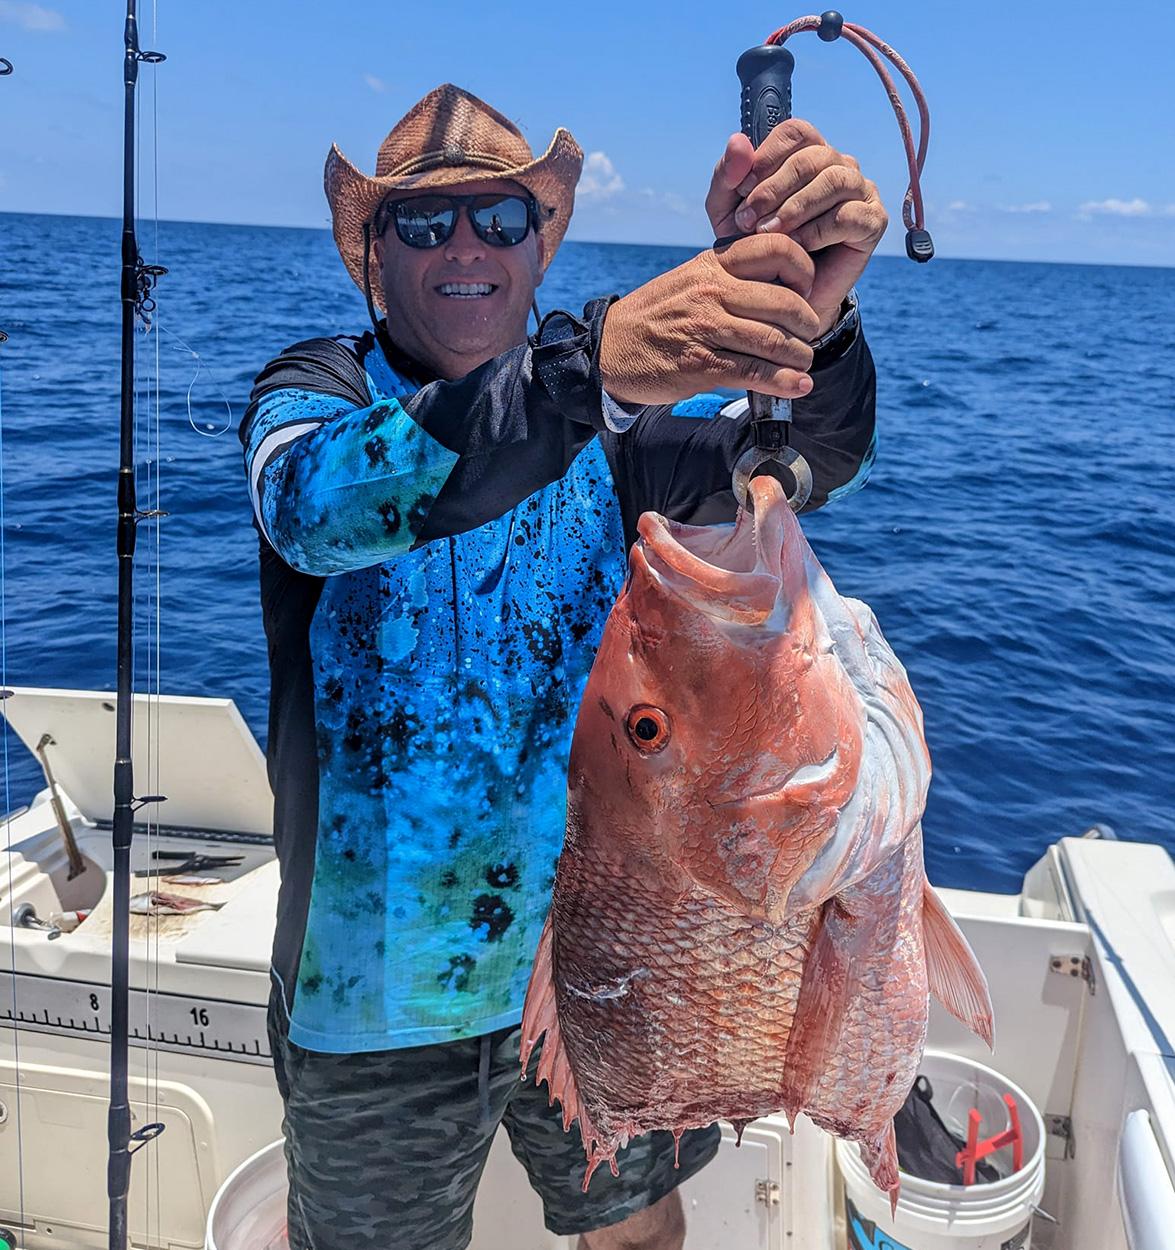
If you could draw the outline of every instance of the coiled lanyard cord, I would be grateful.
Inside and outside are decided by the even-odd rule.
[[[866,28],[843,20],[838,12],[830,11],[820,16],[812,15],[799,18],[775,31],[765,42],[770,45],[781,45],[794,34],[809,30],[815,31],[826,43],[842,37],[859,49],[873,65],[885,88],[902,134],[909,172],[909,183],[903,203],[902,215],[907,231],[907,250],[914,259],[930,259],[912,253],[910,234],[915,231],[926,234],[920,179],[927,152],[930,124],[929,108],[924,94],[913,71],[895,50]],[[887,59],[900,73],[909,87],[917,106],[919,115],[919,137],[916,151],[908,116],[894,81],[885,64]]]

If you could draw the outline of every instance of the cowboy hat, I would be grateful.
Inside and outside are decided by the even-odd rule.
[[[364,289],[365,239],[370,243],[370,224],[380,205],[392,191],[420,191],[432,188],[452,188],[489,178],[511,180],[523,186],[536,198],[545,245],[544,268],[549,264],[565,233],[574,204],[574,192],[584,159],[582,150],[567,130],[559,127],[545,153],[537,160],[517,127],[485,102],[452,84],[444,84],[427,94],[393,128],[379,148],[374,178],[361,173],[334,144],[328,155],[323,179],[332,214],[334,239],[346,268],[360,289]],[[377,283],[370,293],[381,311],[386,311],[382,292]]]

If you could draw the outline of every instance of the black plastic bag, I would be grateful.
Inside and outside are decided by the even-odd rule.
[[[966,1141],[952,1133],[943,1122],[933,1104],[933,1089],[928,1079],[920,1074],[905,1102],[894,1118],[898,1160],[900,1169],[913,1176],[933,1182],[957,1185],[963,1184],[963,1171],[956,1163],[957,1153],[965,1147]],[[1001,1178],[1001,1173],[987,1158],[976,1163],[976,1183],[989,1183]]]

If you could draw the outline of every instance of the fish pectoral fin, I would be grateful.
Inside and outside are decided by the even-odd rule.
[[[525,1077],[532,1051],[542,1035],[558,1029],[552,957],[553,939],[552,919],[548,913],[541,935],[525,999],[521,1029],[521,1046],[520,1055],[523,1080]]]
[[[523,1080],[533,1051],[540,1038],[544,1039],[536,1075],[536,1084],[547,1082],[550,1106],[558,1099],[562,1110],[563,1130],[568,1131],[573,1120],[578,1118],[583,1143],[589,1162],[584,1188],[598,1163],[611,1157],[601,1147],[598,1131],[580,1097],[567,1051],[562,1038],[557,1008],[553,960],[553,927],[549,913],[541,935],[524,1005],[520,1056]]]
[[[846,1008],[857,981],[853,968],[852,943],[841,940],[834,914],[837,904],[835,899],[827,903],[812,947],[805,961],[795,1016],[787,1044],[785,1080],[786,1097],[784,1109],[794,1130],[795,1116],[815,1103],[821,1077],[828,1069],[840,1046]]]
[[[924,885],[922,914],[924,941],[929,988],[934,997],[956,1018],[994,1050],[993,1010],[986,979],[969,944],[927,879]]]

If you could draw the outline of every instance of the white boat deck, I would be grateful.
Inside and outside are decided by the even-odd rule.
[[[1046,1186],[1040,1206],[1059,1222],[1033,1219],[1032,1247],[1057,1250],[1172,1250],[1175,1233],[1175,864],[1159,847],[1074,837],[1058,842],[1028,875],[1020,895],[942,890],[989,978],[996,1015],[996,1055],[934,1005],[928,1044],[987,1063],[1022,1087],[1046,1118]],[[130,1207],[132,1240],[138,1246],[200,1247],[214,1194],[238,1164],[280,1136],[280,1104],[269,1068],[263,1017],[278,875],[267,833],[270,801],[261,754],[230,701],[165,699],[139,709],[144,733],[148,709],[169,748],[159,759],[135,764],[169,800],[159,815],[184,829],[136,839],[132,866],[145,873],[159,848],[245,855],[219,885],[172,888],[224,904],[217,910],[156,919],[135,916],[132,937],[132,1095],[138,1124],[162,1119],[168,1130],[135,1160]],[[109,832],[101,826],[113,751],[113,722],[104,693],[19,690],[5,703],[12,723],[31,745],[51,733],[51,759],[87,871],[73,880],[47,792],[6,824],[0,848],[0,1155],[0,1224],[16,1232],[22,1250],[105,1246],[106,1073],[109,1020]],[[843,1207],[830,1139],[802,1119],[794,1135],[774,1116],[749,1126],[740,1149],[728,1142],[713,1165],[685,1186],[689,1250],[835,1250],[844,1246]],[[544,1231],[537,1200],[503,1141],[496,1142],[475,1210],[475,1250],[563,1250],[571,1244]],[[27,902],[41,918],[92,907],[81,926],[52,940],[44,930],[8,927],[8,915]]]

